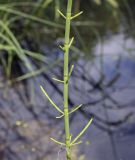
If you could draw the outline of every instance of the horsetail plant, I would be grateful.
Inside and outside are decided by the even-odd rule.
[[[59,106],[57,106],[54,102],[49,96],[44,88],[41,85],[40,87],[42,91],[53,106],[61,115],[55,118],[62,118],[64,117],[65,135],[65,142],[61,142],[56,140],[53,138],[51,138],[51,140],[60,145],[64,145],[66,148],[66,158],[67,160],[71,160],[72,159],[71,154],[71,149],[74,145],[82,143],[82,141],[78,141],[80,138],[88,128],[92,122],[93,118],[90,119],[88,123],[81,132],[77,135],[75,139],[72,140],[72,136],[70,132],[70,128],[69,115],[77,110],[81,107],[82,107],[82,104],[75,107],[70,111],[68,105],[68,95],[69,95],[68,91],[69,83],[68,83],[71,76],[72,72],[74,68],[74,65],[72,65],[70,71],[69,68],[69,50],[71,45],[72,45],[74,38],[73,39],[72,37],[70,41],[70,35],[71,19],[72,20],[77,17],[83,13],[82,11],[73,16],[72,17],[71,11],[72,13],[72,6],[73,0],[68,0],[67,4],[67,8],[66,17],[59,9],[58,11],[61,16],[66,20],[65,27],[65,37],[64,46],[60,46],[64,53],[64,67],[63,80],[60,80],[56,78],[54,78],[52,79],[58,82],[63,83],[64,87],[63,92],[64,104],[64,108],[62,111]]]

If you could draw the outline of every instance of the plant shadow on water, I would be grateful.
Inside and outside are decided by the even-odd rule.
[[[91,116],[94,116],[94,120],[92,126],[83,137],[83,144],[73,149],[75,154],[74,160],[77,159],[76,154],[80,159],[105,160],[134,160],[135,154],[134,150],[135,146],[134,140],[135,138],[135,114],[134,106],[135,102],[135,78],[134,67],[135,69],[134,39],[126,37],[124,33],[116,33],[118,34],[113,34],[101,37],[102,39],[91,49],[93,53],[88,57],[88,51],[79,38],[78,39],[78,44],[83,46],[83,51],[87,52],[86,57],[81,53],[78,58],[77,52],[73,58],[75,65],[75,70],[70,81],[70,88],[69,103],[70,107],[82,103],[84,104],[75,115],[70,117],[71,125],[71,131],[75,136],[84,126],[84,125]],[[62,154],[65,154],[65,148],[58,147],[50,141],[50,137],[55,137],[60,140],[64,140],[63,133],[63,124],[60,120],[56,120],[57,112],[50,106],[49,102],[45,99],[40,90],[39,84],[43,84],[46,88],[46,89],[59,106],[63,106],[62,101],[62,86],[55,83],[51,77],[57,74],[59,78],[61,78],[62,72],[62,65],[61,60],[63,57],[59,49],[55,49],[55,44],[53,49],[42,45],[41,48],[45,48],[46,57],[39,57],[40,60],[47,58],[46,66],[58,58],[58,53],[60,59],[52,69],[43,69],[38,76],[23,81],[25,82],[15,82],[12,87],[5,87],[7,84],[5,76],[3,76],[3,69],[1,66],[0,79],[0,158],[7,160],[24,160],[24,156],[26,160],[40,160],[64,159]],[[36,62],[30,59],[33,68],[37,69],[40,65]],[[75,53],[75,48],[72,48],[71,55]],[[78,34],[77,29],[73,26],[75,33]],[[103,30],[103,36],[106,31]],[[81,31],[83,36],[83,31]],[[56,44],[59,40],[58,38]]]

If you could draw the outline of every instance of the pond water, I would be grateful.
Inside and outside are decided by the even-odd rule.
[[[128,117],[127,120],[123,120],[124,124],[123,122],[120,126],[110,125],[106,127],[115,131],[112,133],[106,132],[93,125],[86,134],[86,139],[90,139],[91,145],[82,146],[81,150],[85,150],[87,154],[87,159],[98,160],[126,160],[131,159],[129,160],[134,160],[135,154],[135,111],[134,105],[135,101],[135,65],[134,40],[129,38],[130,39],[125,39],[124,35],[113,35],[110,39],[106,40],[103,44],[98,44],[94,51],[96,58],[93,63],[91,62],[94,67],[90,65],[88,66],[93,67],[91,71],[91,76],[96,80],[100,78],[98,74],[103,74],[104,78],[105,77],[102,84],[100,83],[103,87],[103,91],[101,93],[102,97],[105,93],[111,97],[105,99],[105,100],[98,104],[93,107],[86,108],[88,112],[92,112],[103,120],[107,120],[109,122],[116,122],[120,120],[124,119],[124,117]],[[94,93],[94,98],[100,96],[98,91]],[[86,70],[86,74],[89,74],[89,70]],[[95,118],[95,122],[100,121]],[[97,122],[102,125],[102,122]],[[132,116],[126,116],[129,114]]]
[[[94,119],[93,123],[82,138],[84,143],[79,146],[79,151],[76,152],[84,159],[89,160],[134,160],[135,154],[135,111],[134,107],[135,101],[135,53],[134,40],[130,38],[124,38],[126,37],[120,34],[112,36],[101,43],[97,44],[93,51],[93,57],[91,60],[81,59],[75,62],[75,69],[70,82],[70,107],[82,103],[84,105],[81,110],[76,113],[75,116],[71,116],[71,131],[75,136],[85,126],[89,118],[94,115]],[[59,160],[64,160],[62,152],[59,152],[60,148],[51,142],[50,142],[49,137],[53,136],[61,140],[63,139],[61,135],[63,126],[63,122],[55,119],[57,113],[48,102],[41,92],[38,84],[42,84],[46,89],[51,97],[55,100],[58,105],[62,106],[62,86],[55,83],[50,77],[56,74],[61,75],[62,71],[58,67],[34,79],[29,79],[25,85],[19,83],[11,88],[7,88],[6,96],[3,95],[3,88],[0,89],[0,98],[1,96],[0,105],[1,105],[0,112],[0,134],[5,144],[5,160],[25,160],[35,159],[42,160],[57,159],[59,153]],[[4,83],[4,78],[0,80]],[[35,91],[33,93],[33,87]]]

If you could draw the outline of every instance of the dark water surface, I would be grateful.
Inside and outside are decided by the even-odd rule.
[[[94,115],[94,119],[93,123],[82,138],[84,143],[79,147],[79,154],[83,159],[90,160],[135,160],[135,111],[134,107],[135,101],[135,53],[134,40],[130,39],[125,39],[123,35],[114,35],[103,43],[96,46],[93,52],[94,58],[90,60],[82,59],[77,61],[75,65],[75,70],[71,79],[69,91],[70,91],[70,106],[80,104],[84,104],[81,110],[76,113],[75,116],[71,116],[71,131],[75,136],[83,128],[91,116]],[[3,92],[2,85],[0,91],[0,131],[1,143],[5,145],[1,149],[3,152],[6,160],[25,160],[37,160],[46,160],[59,159],[65,160],[62,157],[63,151],[49,140],[49,137],[55,137],[62,140],[63,122],[54,118],[58,114],[52,106],[48,102],[41,92],[39,86],[41,84],[45,87],[51,97],[55,100],[58,105],[62,106],[62,85],[54,85],[57,83],[51,81],[50,77],[56,74],[61,75],[60,70],[56,67],[52,72],[48,71],[44,76],[38,76],[37,78],[30,80],[24,85],[19,83],[11,88],[6,88],[7,92]],[[5,79],[1,77],[1,83],[5,83]],[[88,113],[85,116],[84,112]],[[32,91],[34,87],[35,92]]]
[[[119,75],[117,80],[112,86],[107,88],[105,86],[104,89],[109,96],[110,94],[113,99],[120,104],[118,105],[106,99],[102,102],[95,106],[91,109],[89,111],[96,114],[103,119],[111,122],[115,122],[121,120],[129,114],[131,114],[123,124],[116,127],[115,125],[109,126],[106,128],[114,130],[112,134],[103,130],[102,130],[97,127],[92,126],[87,133],[86,136],[90,141],[92,145],[85,146],[85,150],[87,154],[87,159],[98,160],[134,160],[135,158],[135,110],[134,106],[135,98],[135,61],[134,44],[134,40],[130,39],[125,40],[123,35],[117,35],[104,42],[103,46],[100,44],[95,48],[95,52],[97,56],[95,65],[97,65],[98,71],[102,69],[102,73],[105,75],[104,86],[115,76]],[[95,70],[96,67],[94,67],[93,76],[96,79],[99,75]],[[93,94],[95,97],[99,96],[98,93]],[[104,57],[101,59],[100,54]],[[95,120],[96,122],[96,117]],[[103,93],[102,94],[103,97]]]

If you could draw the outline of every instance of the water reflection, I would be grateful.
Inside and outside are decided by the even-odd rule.
[[[94,59],[95,62],[90,65],[85,72],[88,76],[89,71],[93,69],[95,71],[90,72],[90,79],[95,80],[97,86],[95,87],[98,91],[93,93],[95,97],[101,96],[105,98],[99,103],[97,103],[93,108],[90,104],[86,111],[92,113],[97,116],[95,116],[95,122],[98,121],[96,126],[100,125],[100,131],[96,128],[91,127],[87,136],[90,135],[89,138],[91,141],[91,147],[85,147],[85,151],[87,152],[87,157],[91,156],[95,160],[101,159],[108,160],[106,159],[115,160],[125,160],[129,158],[133,160],[135,155],[134,151],[135,147],[134,139],[135,139],[134,127],[135,113],[134,107],[135,101],[135,77],[134,70],[135,66],[134,55],[135,57],[134,50],[134,40],[130,39],[125,40],[123,35],[117,35],[108,40],[107,40],[102,44],[98,44],[95,50],[96,59]],[[93,99],[91,91],[90,93],[91,99]],[[85,82],[83,80],[83,86],[85,86]],[[83,95],[80,99],[82,100]],[[84,66],[86,62],[82,65]],[[130,145],[132,147],[127,147]]]
[[[71,132],[75,135],[83,128],[88,119],[92,116],[94,116],[94,122],[82,139],[85,142],[80,147],[75,148],[75,153],[86,159],[101,160],[125,160],[127,159],[134,160],[135,155],[134,151],[135,145],[134,141],[135,135],[134,128],[135,114],[134,116],[135,92],[134,87],[135,81],[134,77],[135,77],[134,69],[135,65],[134,56],[134,40],[125,38],[124,35],[116,35],[103,42],[98,44],[93,51],[94,52],[92,60],[87,60],[83,57],[75,62],[75,68],[70,83],[70,90],[69,103],[70,107],[81,103],[85,104],[75,115],[71,115]],[[0,113],[0,128],[1,126],[0,134],[2,145],[2,152],[5,156],[5,160],[24,160],[24,156],[26,160],[47,159],[56,159],[61,148],[58,147],[50,141],[49,137],[54,137],[63,141],[63,124],[60,120],[56,120],[57,113],[42,94],[38,84],[42,84],[46,89],[51,97],[55,100],[58,105],[63,106],[62,99],[62,91],[63,89],[61,85],[54,82],[51,77],[55,75],[61,78],[62,72],[62,67],[61,63],[57,67],[42,74],[34,79],[29,79],[25,84],[21,83],[17,84],[8,90],[8,98],[5,99],[1,90],[0,95],[1,99],[0,104],[1,104]],[[64,151],[59,153],[62,159]],[[34,89],[31,85],[32,82],[34,85]]]

